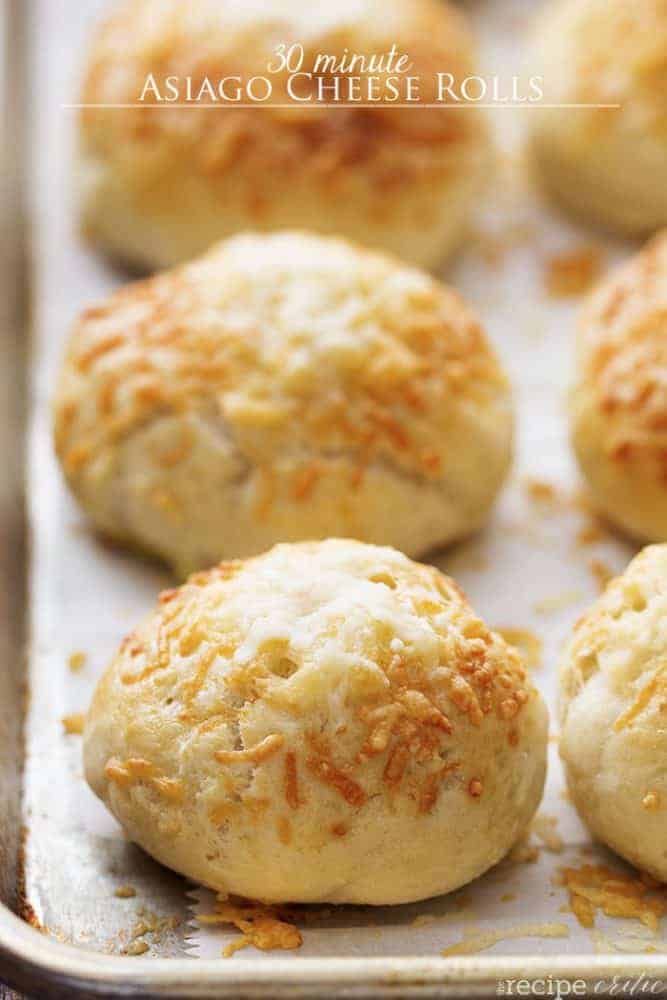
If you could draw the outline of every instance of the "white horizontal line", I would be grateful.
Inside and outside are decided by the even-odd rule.
[[[386,102],[364,103],[325,103],[319,102],[301,103],[274,103],[268,102],[246,103],[226,102],[222,101],[214,103],[200,103],[196,102],[182,103],[121,103],[113,104],[91,103],[62,103],[61,108],[67,110],[90,109],[150,109],[154,110],[215,109],[257,109],[268,108],[285,110],[290,109],[324,109],[347,110],[354,108],[375,109],[379,108],[420,110],[425,109],[459,110],[464,109],[511,109],[515,110],[542,109],[620,109],[622,104],[616,103],[595,104],[585,103],[563,103],[559,104],[533,103],[485,103],[463,102],[459,104],[437,103],[404,103],[398,104]]]

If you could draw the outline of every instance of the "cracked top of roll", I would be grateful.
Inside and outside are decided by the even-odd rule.
[[[433,568],[414,563],[398,552],[344,540],[278,546],[256,559],[225,563],[192,577],[184,587],[163,593],[157,611],[128,638],[97,691],[87,721],[85,745],[87,779],[135,839],[168,864],[223,891],[275,900],[400,901],[451,889],[499,859],[526,822],[540,795],[546,734],[545,711],[517,653],[475,615],[457,585]],[[395,853],[395,839],[411,830],[405,853]],[[494,835],[487,838],[484,816],[493,817]]]
[[[197,483],[212,473],[204,467],[203,449],[216,467],[226,466],[225,484],[211,482],[205,493],[248,488],[236,509],[262,523],[282,501],[302,511],[334,475],[338,481],[328,520],[308,526],[303,537],[345,533],[394,544],[404,540],[382,533],[369,537],[364,521],[355,525],[354,512],[363,509],[369,474],[389,476],[406,489],[441,492],[439,525],[429,513],[432,538],[422,542],[415,531],[417,549],[460,533],[464,526],[450,524],[467,504],[472,527],[486,510],[504,474],[509,456],[512,418],[508,382],[475,316],[455,292],[423,273],[346,242],[293,233],[268,236],[246,235],[224,242],[190,265],[126,287],[83,314],[71,337],[59,385],[56,406],[56,446],[67,476],[86,506],[99,508],[103,481],[124,482],[121,492],[139,488],[129,477],[128,463],[140,461],[136,453],[120,455],[129,441],[144,440],[142,482],[151,479],[154,488],[141,496],[157,510],[170,506],[174,522],[193,507],[181,488],[184,476]],[[249,553],[243,546],[214,548],[208,561]],[[131,514],[117,495],[115,526],[121,533]],[[266,533],[255,552],[282,538],[293,539],[295,527],[289,535]],[[109,529],[112,511],[101,526]]]

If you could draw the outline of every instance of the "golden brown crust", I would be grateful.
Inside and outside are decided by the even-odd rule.
[[[656,237],[634,258],[601,286],[592,299],[582,318],[579,344],[580,383],[591,395],[591,401],[605,430],[603,449],[612,461],[621,465],[632,465],[646,460],[658,466],[657,478],[667,489],[667,233]]]
[[[135,832],[134,819],[172,799],[167,824],[194,823],[206,842],[231,837],[226,858],[242,858],[245,837],[264,837],[303,858],[314,844],[337,852],[339,843],[378,836],[372,823],[426,824],[445,822],[453,830],[452,813],[442,798],[464,811],[503,808],[508,816],[501,837],[506,850],[523,823],[541,778],[545,733],[543,709],[517,652],[482,623],[452,580],[391,550],[342,540],[279,546],[260,557],[195,576],[176,592],[170,591],[138,634],[129,636],[96,693],[86,730],[87,771],[94,788]],[[249,890],[244,864],[237,870],[227,862],[232,891]],[[398,889],[393,881],[376,894],[418,897],[421,890]],[[310,890],[292,888],[296,898],[316,898],[323,872],[317,873]],[[461,874],[449,871],[430,891],[452,885]],[[499,856],[481,835],[479,856]],[[225,889],[219,874],[205,879],[217,888]],[[516,777],[513,768],[526,769],[526,783]],[[343,884],[342,895],[353,899],[356,891]]]
[[[149,164],[135,175],[149,198],[157,194],[153,186],[165,161],[182,162],[212,182],[227,170],[239,170],[244,179],[249,220],[261,225],[264,194],[256,185],[270,163],[272,172],[307,175],[330,194],[350,171],[362,171],[382,212],[391,212],[391,192],[413,178],[441,174],[448,167],[447,153],[481,134],[480,116],[435,109],[415,115],[411,110],[359,107],[344,100],[345,110],[311,109],[274,107],[289,101],[285,73],[272,73],[273,96],[261,110],[204,108],[176,113],[134,108],[82,110],[82,136],[88,153],[132,171],[131,161],[148,156]],[[238,16],[233,4],[199,0],[185,11],[178,1],[130,0],[99,31],[82,90],[82,103],[135,104],[149,74],[153,74],[163,93],[167,77],[192,77],[192,91],[198,93],[204,80],[239,75],[265,74],[278,38],[298,39],[304,46],[304,71],[308,71],[320,53],[342,56],[344,51],[371,54],[382,52],[394,42],[411,57],[411,74],[421,78],[421,101],[433,99],[437,71],[449,71],[459,80],[473,72],[472,41],[461,12],[433,0],[418,0],[409,6],[393,0],[378,9],[372,4],[343,4],[339,17],[331,10],[326,18],[313,4],[274,2],[257,18]],[[148,92],[145,104],[156,104],[155,94]],[[299,90],[299,97],[308,93],[305,83]]]
[[[393,47],[410,58],[409,76],[420,78],[419,101],[432,103],[438,72],[449,71],[458,80],[475,72],[472,39],[461,14],[438,0],[414,0],[408,5],[398,0],[352,0],[326,5],[286,0],[265,0],[259,5],[200,0],[183,5],[179,0],[131,0],[103,26],[94,42],[81,98],[86,105],[80,117],[80,176],[83,228],[91,239],[125,262],[154,269],[189,260],[220,239],[251,228],[266,231],[299,228],[358,239],[424,266],[434,266],[461,240],[470,207],[489,160],[489,135],[482,113],[473,109],[399,108],[342,96],[336,107],[301,104],[287,94],[285,72],[268,73],[273,89],[269,102],[247,106],[195,101],[183,108],[161,103],[150,89],[140,107],[134,107],[150,74],[163,95],[166,80],[180,80],[180,103],[187,102],[186,79],[196,96],[200,81],[267,76],[267,63],[276,68],[275,46],[298,42],[304,49],[302,73],[313,71],[317,56],[380,55]],[[381,73],[373,98],[386,96],[390,78]],[[300,97],[308,84],[301,76],[295,85]],[[316,72],[330,86],[331,69]]]
[[[345,241],[287,232],[273,235],[245,235],[222,243],[189,265],[125,288],[85,313],[72,333],[55,399],[55,444],[70,484],[99,529],[167,558],[183,574],[226,557],[255,554],[280,540],[345,535],[386,543],[415,554],[475,530],[485,517],[510,463],[512,431],[511,393],[504,374],[475,316],[455,293],[427,275]]]
[[[369,700],[361,677],[356,697],[353,683],[349,699],[363,702],[355,713],[364,733],[362,742],[340,770],[332,762],[336,752],[329,742],[310,733],[308,754],[298,753],[301,763],[320,781],[333,787],[350,805],[362,805],[366,794],[349,776],[378,754],[388,755],[383,780],[395,790],[400,785],[410,762],[435,761],[460,726],[480,727],[489,714],[507,729],[508,742],[516,720],[530,696],[531,686],[518,652],[476,617],[456,583],[435,570],[406,560],[389,572],[370,574],[370,580],[409,597],[415,613],[429,622],[441,639],[443,665],[433,673],[425,673],[420,653],[397,653],[380,633],[365,652],[383,671],[387,681]],[[264,556],[243,563],[225,564],[194,576],[181,588],[164,592],[158,604],[154,642],[142,645],[133,634],[126,639],[117,669],[123,686],[147,685],[185,655],[188,659],[179,672],[183,722],[205,734],[220,724],[239,726],[243,708],[227,703],[217,704],[214,714],[199,711],[195,705],[217,657],[233,658],[244,636],[228,632],[212,645],[206,623],[215,620],[217,608],[240,592],[252,593],[252,575]],[[300,666],[284,643],[242,667],[231,667],[225,684],[245,701],[265,698],[283,678],[295,676]],[[215,759],[224,764],[261,763],[279,753],[284,759],[286,804],[298,809],[297,754],[281,733],[272,733],[250,748],[215,751]],[[145,776],[136,761],[123,766],[123,779]],[[472,775],[470,795],[481,795],[481,783]],[[317,555],[318,545],[306,543],[294,548]],[[418,795],[435,800],[429,789],[433,774]],[[449,762],[446,774],[458,769]],[[289,663],[289,672],[282,665],[283,659]]]
[[[349,450],[360,475],[365,464],[382,454],[423,477],[437,479],[443,470],[428,431],[449,401],[474,402],[505,391],[506,380],[477,320],[454,292],[417,273],[400,273],[394,261],[334,242],[294,235],[270,238],[244,237],[221,245],[200,262],[119,290],[105,304],[86,310],[72,334],[56,414],[56,447],[67,472],[75,475],[88,461],[159,414],[216,413],[239,431],[264,428],[273,441],[298,436],[305,451]],[[324,312],[286,318],[282,305],[293,294],[296,305],[311,286],[313,295],[320,295],[323,282],[332,282],[327,306],[333,317],[340,316],[340,336],[348,339],[345,355],[318,349],[317,339],[332,321]],[[317,462],[309,461],[295,475],[291,487],[295,499],[306,501],[318,475]],[[156,459],[170,468],[187,458],[190,442],[185,428],[178,441]],[[293,352],[303,351],[312,377],[297,379],[290,371]],[[319,259],[310,274],[299,269],[310,253]],[[337,281],[335,269],[345,264],[346,278]],[[345,308],[357,313],[345,318]]]

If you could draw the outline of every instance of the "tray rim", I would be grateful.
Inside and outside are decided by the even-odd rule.
[[[272,997],[387,996],[438,996],[450,998],[486,997],[497,994],[499,980],[564,980],[569,983],[581,980],[585,985],[585,996],[611,996],[607,988],[599,989],[601,981],[609,988],[615,977],[659,982],[659,989],[650,996],[667,996],[667,956],[661,954],[596,956],[468,956],[443,958],[439,956],[368,958],[269,958],[259,963],[250,959],[143,958],[102,954],[51,940],[0,904],[0,972],[12,988],[40,990],[39,997],[65,997],[88,996],[161,998],[266,996],[268,986]]]

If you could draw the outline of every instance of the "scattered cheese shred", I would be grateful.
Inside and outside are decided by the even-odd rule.
[[[78,651],[73,653],[69,656],[68,661],[69,669],[73,672],[78,672],[85,666],[86,660],[86,653]]]
[[[202,915],[198,918],[202,924],[232,924],[242,932],[242,936],[231,942],[223,951],[224,957],[230,957],[237,951],[249,945],[265,951],[276,950],[290,950],[298,948],[302,945],[302,935],[296,926],[280,918],[278,911],[274,908],[257,903],[245,902],[233,902],[219,897],[214,914]]]
[[[163,939],[180,925],[180,918],[175,916],[169,917],[161,917],[153,912],[141,907],[137,912],[139,919],[132,928],[127,937],[127,942],[122,950],[123,954],[131,956],[140,956],[149,951],[150,945],[145,938],[150,936],[152,944],[159,944]],[[122,937],[126,936],[121,932]]]
[[[114,895],[118,898],[124,899],[136,897],[136,889],[129,885],[124,885],[116,888]]]
[[[545,263],[544,272],[544,284],[548,295],[553,298],[571,297],[581,295],[589,289],[597,278],[601,264],[601,256],[596,247],[582,247],[577,249],[568,251],[551,256]]]
[[[601,560],[596,558],[592,558],[589,563],[589,568],[598,586],[600,592],[604,591],[608,584],[615,575],[614,571]]]
[[[64,717],[63,716],[62,723],[65,734],[70,735],[79,735],[83,733],[85,722],[85,713],[75,713]]]
[[[637,919],[652,931],[656,931],[661,917],[667,909],[666,901],[655,893],[654,883],[641,878],[628,876],[604,866],[586,864],[579,868],[563,868],[561,872],[561,883],[569,892],[570,908],[584,928],[594,927],[596,911],[600,910],[609,917],[615,917]]]
[[[137,957],[146,953],[149,949],[148,943],[142,940],[133,940],[125,947],[124,952],[125,955],[133,957]]]
[[[551,483],[547,481],[529,477],[524,480],[524,489],[529,499],[536,504],[545,505],[555,505],[558,501],[559,495],[556,487]]]
[[[562,938],[569,937],[569,929],[565,923],[527,923],[502,929],[485,931],[476,931],[472,929],[465,934],[461,941],[444,949],[441,953],[445,957],[449,956],[474,954],[487,949],[502,941],[529,937],[550,938]]]

